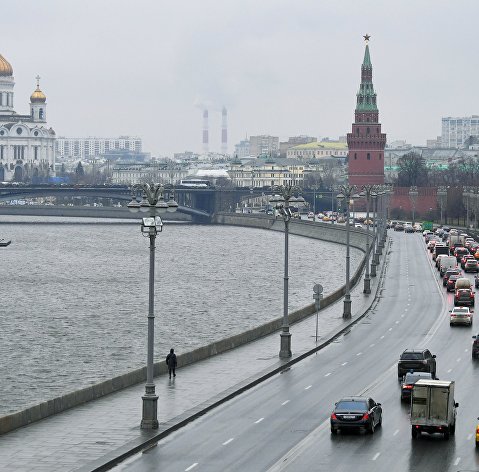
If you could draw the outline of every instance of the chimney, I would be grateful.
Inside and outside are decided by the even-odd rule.
[[[208,154],[209,150],[209,139],[208,132],[209,134],[208,127],[208,110],[204,110],[203,113],[203,152]]]
[[[222,113],[222,131],[221,150],[222,154],[226,154],[228,153],[227,134],[227,111],[226,107],[223,106]]]

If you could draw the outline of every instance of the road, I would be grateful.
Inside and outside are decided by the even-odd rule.
[[[369,315],[336,342],[288,370],[240,396],[170,436],[142,454],[133,457],[115,469],[133,471],[312,471],[440,471],[479,470],[479,454],[475,449],[473,435],[479,410],[477,390],[479,363],[471,360],[471,337],[477,328],[449,327],[448,310],[452,304],[452,295],[445,292],[420,234],[391,233],[392,243],[385,282],[380,295],[380,301]],[[447,442],[441,437],[423,435],[420,439],[411,440],[408,405],[400,402],[400,385],[397,379],[397,358],[405,348],[428,347],[437,357],[437,374],[440,379],[456,380],[456,400],[459,404],[456,435]],[[330,436],[329,417],[335,403],[341,396],[365,394],[372,397],[383,405],[383,426],[372,436],[365,433]]]

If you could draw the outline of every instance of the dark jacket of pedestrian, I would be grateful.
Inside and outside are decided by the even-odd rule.
[[[173,376],[176,376],[175,370],[177,365],[177,358],[173,348],[171,348],[169,353],[166,358],[166,363],[168,367],[169,375],[170,379],[173,372]]]

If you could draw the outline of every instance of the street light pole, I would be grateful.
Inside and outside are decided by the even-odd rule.
[[[375,258],[375,253],[377,245],[379,225],[377,214],[377,200],[378,195],[375,191],[372,195],[373,207],[373,238],[372,247],[370,252],[373,253],[373,257],[371,259],[371,269],[370,273],[371,277],[376,277],[376,266],[377,266]]]
[[[373,195],[377,195],[376,192],[376,185],[363,185],[362,188],[361,196],[366,198],[366,226],[367,230],[366,239],[366,268],[364,282],[364,286],[363,293],[369,294],[371,293],[370,284],[369,260],[370,256],[369,233],[369,213],[370,201]]]
[[[437,190],[437,197],[439,201],[440,209],[440,223],[442,226],[443,222],[443,216],[444,200],[447,200],[447,187],[445,186],[439,186]]]
[[[162,231],[163,223],[160,214],[177,211],[178,203],[174,201],[172,192],[168,203],[164,199],[164,194],[165,190],[163,186],[156,184],[136,184],[131,187],[132,193],[132,201],[127,205],[131,212],[148,212],[150,216],[142,218],[141,227],[141,231],[143,235],[149,237],[150,244],[149,271],[149,287],[147,351],[147,377],[145,387],[145,393],[142,397],[142,412],[141,429],[151,430],[157,429],[159,425],[157,417],[157,405],[158,397],[155,392],[154,375],[154,284],[155,258],[155,242],[157,233]],[[143,196],[142,201],[138,203],[137,196],[140,191]]]
[[[288,267],[289,259],[289,225],[292,215],[290,206],[290,202],[299,203],[304,202],[304,198],[300,197],[295,197],[294,194],[300,191],[299,187],[293,184],[278,186],[273,187],[273,192],[279,194],[273,196],[269,202],[276,204],[275,208],[282,217],[285,225],[284,252],[284,272],[283,295],[283,315],[282,330],[280,334],[280,347],[279,358],[288,358],[292,356],[291,345],[291,334],[289,330],[288,301],[288,293],[289,271]]]
[[[343,318],[347,319],[351,318],[351,308],[350,285],[350,213],[350,205],[354,203],[354,198],[358,198],[356,192],[357,188],[353,185],[342,185],[337,188],[341,192],[337,195],[337,199],[340,201],[344,200],[346,208],[346,275],[345,292],[343,312]]]
[[[415,222],[415,219],[416,203],[418,197],[418,193],[417,186],[411,186],[408,193],[412,204],[412,223],[414,226]]]

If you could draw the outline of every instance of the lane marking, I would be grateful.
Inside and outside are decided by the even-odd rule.
[[[287,400],[285,401],[281,404],[283,406],[290,402],[290,400]]]
[[[450,373],[452,370],[453,369],[448,369],[447,373]]]
[[[197,463],[193,463],[192,465],[185,469],[185,472],[187,472],[191,470],[199,464]]]
[[[355,355],[358,356],[362,355],[362,352],[360,352]]]
[[[379,451],[378,453],[375,454],[372,459],[374,462],[380,455]]]
[[[454,463],[455,466],[457,466],[461,460],[460,456],[459,458],[458,456]]]
[[[393,434],[393,436],[395,436],[399,433],[399,429],[397,429]]]
[[[379,338],[382,339],[386,336],[383,335]]]
[[[395,324],[399,324],[400,321],[395,321]]]
[[[330,372],[326,374],[325,373],[325,377],[327,377],[331,375],[331,372]]]
[[[392,331],[393,328],[392,327],[388,329],[388,331]]]
[[[307,390],[311,388],[313,386],[311,385],[308,386],[303,389]]]
[[[403,314],[401,314],[401,318],[404,318],[405,315]]]
[[[222,444],[222,445],[226,445],[233,441],[234,439],[235,438],[231,438],[229,439],[223,443]]]
[[[461,360],[461,358],[459,358],[455,361],[460,362]]]
[[[348,364],[348,363],[349,362],[345,362],[340,365],[344,366]]]
[[[468,349],[466,347],[465,352],[468,352]]]
[[[253,423],[257,424],[263,421],[264,419],[264,417],[260,418],[256,421]]]
[[[373,343],[369,345],[369,347],[373,347],[376,345]]]

